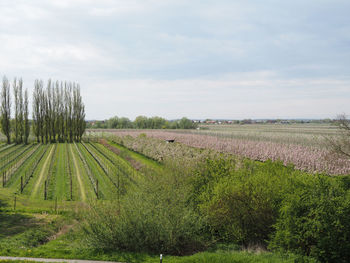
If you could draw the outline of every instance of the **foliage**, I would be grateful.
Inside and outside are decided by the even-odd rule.
[[[15,140],[16,143],[22,143],[23,139],[24,131],[24,123],[23,117],[24,119],[24,109],[23,90],[22,91],[23,82],[20,78],[17,84],[17,80],[15,77],[14,81],[13,86],[15,105],[15,122],[14,126]]]
[[[280,212],[280,217],[275,225],[276,231],[273,235],[271,243],[271,248],[279,248],[314,257],[318,259],[322,262],[348,262],[350,255],[350,191],[345,189],[343,183],[339,180],[323,177],[319,177],[311,184],[306,184],[299,188],[293,193],[287,195],[284,199]]]
[[[1,129],[7,139],[7,143],[10,144],[11,142],[11,134],[10,136],[11,128],[11,103],[10,90],[10,86],[7,78],[3,77],[2,85],[1,98]]]
[[[41,138],[41,142],[56,142],[56,140],[63,142],[67,141],[71,142],[76,141],[80,141],[85,129],[85,107],[82,101],[79,84],[67,82],[57,82],[48,81],[46,91],[43,87],[43,82],[40,80],[36,80],[33,95],[33,112],[34,132],[38,142],[39,142]]]
[[[149,117],[143,116],[139,116],[133,121],[127,118],[123,117],[120,118],[116,116],[104,121],[96,121],[88,123],[88,128],[95,128],[99,129],[103,128],[114,129],[193,129],[197,128],[197,124],[185,117],[179,120],[174,120],[170,121],[158,116],[147,118]]]
[[[272,231],[272,227],[278,216],[278,212],[280,201],[283,197],[284,193],[293,189],[290,182],[299,180],[300,174],[291,167],[286,167],[281,163],[268,162],[263,164],[246,160],[237,167],[234,166],[235,162],[225,158],[208,160],[193,179],[194,199],[198,204],[200,209],[203,214],[207,218],[213,234],[219,240],[227,242],[234,242],[246,246],[258,244],[265,246],[269,235]]]
[[[328,144],[333,151],[335,153],[348,159],[350,158],[350,120],[344,114],[339,116],[335,123],[337,125],[338,129],[338,133],[336,137],[326,137]]]
[[[91,246],[102,248],[108,250],[123,250],[141,252],[176,254],[178,255],[190,253],[203,249],[206,245],[206,236],[203,231],[204,222],[188,203],[187,198],[189,194],[185,179],[182,174],[170,172],[161,176],[152,174],[147,174],[144,179],[139,181],[135,189],[131,189],[128,194],[121,199],[119,208],[118,204],[105,203],[104,206],[91,205],[85,228],[86,233]]]
[[[30,132],[29,116],[28,101],[28,92],[26,88],[24,95],[23,115],[24,119],[23,127],[24,137],[24,143],[27,145]]]

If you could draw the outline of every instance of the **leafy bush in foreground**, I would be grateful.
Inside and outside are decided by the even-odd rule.
[[[273,235],[270,248],[279,248],[314,257],[323,262],[349,262],[350,256],[350,192],[344,189],[343,185],[338,181],[333,178],[319,177],[314,183],[315,184],[302,187],[292,194],[287,195],[284,199],[279,218],[276,225],[276,231]]]
[[[94,247],[109,250],[122,250],[140,252],[163,253],[178,255],[188,254],[201,250],[206,246],[205,235],[203,231],[203,221],[190,205],[187,204],[188,189],[182,177],[176,174],[166,174],[162,175],[147,175],[144,180],[140,181],[126,196],[122,198],[119,209],[118,204],[113,204],[107,203],[103,206],[98,205],[96,206],[92,205],[84,229],[87,234],[89,243]]]
[[[275,162],[257,163],[247,160],[234,169],[223,169],[229,160],[219,159],[215,161],[211,160],[206,162],[210,167],[204,166],[201,172],[195,176],[193,185],[198,189],[198,183],[204,183],[201,190],[197,193],[198,205],[202,213],[207,219],[213,234],[219,240],[226,242],[233,242],[246,246],[259,244],[265,246],[266,241],[273,230],[273,225],[277,220],[281,201],[284,197],[285,193],[293,191],[293,184],[303,180],[312,180],[311,176],[302,175],[299,171],[295,171],[292,167],[286,167],[281,163]],[[213,170],[212,167],[218,167]]]

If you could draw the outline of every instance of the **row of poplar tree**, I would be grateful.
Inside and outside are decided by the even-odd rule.
[[[11,134],[13,134],[15,143],[28,143],[29,134],[32,126],[33,133],[36,138],[37,142],[47,143],[52,142],[67,142],[80,141],[85,130],[86,125],[85,120],[85,109],[80,92],[80,88],[79,84],[68,82],[54,82],[49,79],[45,86],[43,80],[36,80],[34,84],[33,98],[32,102],[33,110],[33,118],[31,123],[28,118],[28,94],[27,89],[23,92],[23,83],[22,79],[15,79],[13,83],[13,89],[15,105],[14,108],[15,111],[13,120],[11,120],[11,102],[10,83],[5,76],[2,83],[1,102],[1,128],[7,139],[7,143],[11,143]]]

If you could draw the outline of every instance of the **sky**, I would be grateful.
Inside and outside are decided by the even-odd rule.
[[[0,77],[5,75],[12,81],[14,77],[22,77],[26,88],[32,93],[34,79],[72,81],[79,82],[86,109],[86,119],[105,119],[115,116],[125,116],[133,119],[139,115],[164,117],[170,119],[185,117],[195,119],[216,118],[220,119],[299,118],[333,118],[342,113],[350,114],[350,0],[263,0],[72,0],[0,0]]]

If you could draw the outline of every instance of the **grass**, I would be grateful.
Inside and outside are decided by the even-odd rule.
[[[109,177],[113,183],[113,184],[117,186],[117,190],[120,187],[121,192],[126,191],[128,185],[134,183],[138,180],[140,175],[132,166],[132,165],[122,158],[109,150],[102,145],[97,143],[90,143],[86,146],[90,148],[90,151],[94,153],[98,158],[104,162],[104,166],[107,167],[108,178]]]
[[[112,252],[96,250],[85,248],[78,242],[82,237],[80,232],[76,230],[71,230],[66,234],[59,237],[49,242],[40,245],[41,240],[51,235],[58,227],[64,223],[72,223],[63,219],[59,219],[52,216],[42,219],[37,219],[24,215],[20,215],[16,217],[14,225],[26,223],[26,231],[23,226],[16,230],[16,233],[11,232],[12,236],[8,238],[11,242],[10,247],[5,247],[0,244],[0,255],[14,255],[24,257],[40,257],[70,259],[81,259],[100,260],[124,262],[159,262],[159,255],[150,255],[142,253],[118,252]],[[163,255],[163,263],[216,263],[235,262],[239,263],[254,262],[269,263],[286,262],[295,262],[302,259],[300,256],[289,254],[283,254],[264,252],[254,252],[231,250],[221,250],[223,249],[209,252],[202,252],[189,256],[179,257]],[[22,244],[34,230],[38,231],[35,236],[33,241],[31,241],[31,246],[18,246]],[[47,224],[38,229],[36,224],[45,221]],[[317,262],[310,259],[305,258],[303,262]]]
[[[25,176],[27,171],[30,169],[33,164],[33,163],[35,160],[35,158],[41,154],[44,146],[40,145],[39,147],[38,145],[34,152],[30,154],[31,155],[24,157],[26,158],[22,164],[17,171],[13,174],[11,178],[7,184],[7,186],[13,188],[20,189],[21,176],[23,176],[23,180],[27,179],[26,178]]]
[[[183,257],[165,257],[163,262],[176,263],[251,263],[255,262],[260,263],[268,263],[289,262],[291,263],[301,259],[301,257],[295,255],[268,253],[269,252],[259,253],[254,253],[242,251],[222,252],[204,252],[196,254],[191,256]],[[316,262],[311,259],[305,259],[304,263],[305,262]]]
[[[98,179],[99,191],[99,198],[106,199],[113,199],[114,196],[116,196],[116,192],[115,187],[111,184],[110,180],[106,175],[102,168],[100,166],[87,150],[81,144],[77,144],[80,151],[84,157],[90,168],[97,181]]]
[[[120,150],[121,152],[121,156],[129,156],[133,159],[150,168],[158,170],[163,169],[163,165],[158,162],[151,159],[141,154],[131,150],[121,145],[111,141],[108,141],[109,144],[114,147]]]
[[[84,192],[84,196],[88,199],[95,199],[96,197],[93,187],[88,177],[87,172],[85,169],[83,164],[79,157],[76,147],[74,145],[70,144],[68,147],[72,157],[72,163],[71,165],[72,169],[73,191],[73,200],[83,200],[83,195],[82,191]],[[78,178],[79,177],[82,183],[82,184],[81,188]]]
[[[58,178],[57,171],[57,164],[59,160],[59,158],[60,144],[55,144],[52,155],[51,156],[49,162],[49,168],[47,176],[43,179],[46,181],[47,185],[47,199],[52,200],[54,200],[55,196],[56,178],[57,176]],[[45,190],[45,183],[44,185],[44,192]]]
[[[70,200],[70,180],[68,172],[66,169],[65,159],[66,149],[66,145],[64,144],[59,144],[58,147],[57,165],[56,166],[55,177],[54,194],[53,198],[57,198],[59,200]]]
[[[43,199],[44,197],[44,183],[45,179],[47,176],[49,169],[51,158],[51,157],[54,153],[54,147],[55,146],[51,145],[47,148],[45,155],[38,166],[30,183],[28,186],[26,193],[30,193],[31,198],[34,199]]]

